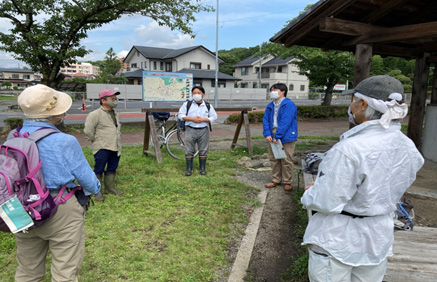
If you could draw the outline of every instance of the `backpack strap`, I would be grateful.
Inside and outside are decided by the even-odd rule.
[[[187,108],[186,115],[188,115],[188,112],[193,102],[193,100],[189,100],[188,102],[187,100]]]
[[[209,114],[210,108],[211,106],[209,102],[205,101],[204,101],[208,111],[208,116]],[[209,128],[212,133],[212,127],[210,122],[209,124]]]
[[[58,205],[62,204],[69,200],[75,193],[76,190],[81,190],[82,188],[81,186],[77,186],[71,189],[71,190],[68,194],[63,197],[62,196],[66,189],[66,185],[68,184],[66,184],[62,186],[62,187],[59,191],[58,195],[54,198],[54,202]]]
[[[59,130],[48,127],[44,127],[37,130],[30,134],[27,138],[35,142],[39,141],[40,140],[49,135],[60,132]]]

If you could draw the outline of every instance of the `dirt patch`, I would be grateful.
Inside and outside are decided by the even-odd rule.
[[[413,204],[413,208],[415,213],[415,217],[413,220],[416,226],[432,227],[437,228],[437,199],[407,193],[406,196]]]
[[[298,221],[296,215],[298,206],[292,196],[292,192],[286,191],[280,186],[268,190],[268,191],[263,213],[247,273],[246,281],[252,281],[256,282],[267,281],[281,281],[281,278],[293,262],[293,256],[299,251],[297,247],[302,240],[293,235]],[[271,182],[271,171],[260,172],[254,171],[243,173],[239,178],[240,181],[257,187],[264,190],[264,184]],[[293,187],[297,187],[297,177],[292,182]]]

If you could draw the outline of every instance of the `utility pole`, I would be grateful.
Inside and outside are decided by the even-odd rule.
[[[260,59],[259,64],[258,79],[258,88],[261,89],[261,73],[262,63],[261,65],[262,61],[261,47],[261,43],[260,45]]]
[[[219,0],[217,0],[216,17],[216,60],[215,65],[216,63],[215,72],[215,90],[214,103],[214,107],[217,108],[218,98],[218,72],[219,68],[218,59],[218,32],[219,14]]]

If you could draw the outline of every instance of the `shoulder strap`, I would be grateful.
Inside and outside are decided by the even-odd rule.
[[[208,110],[208,113],[210,111],[210,107],[211,107],[210,103],[206,101],[204,101],[206,106]]]
[[[36,142],[47,136],[55,133],[59,133],[61,131],[52,128],[46,127],[48,128],[42,128],[37,130],[29,135],[28,138],[29,139],[35,142]]]
[[[186,115],[188,115],[188,112],[193,102],[193,100],[189,100],[188,102],[187,100],[187,108]]]

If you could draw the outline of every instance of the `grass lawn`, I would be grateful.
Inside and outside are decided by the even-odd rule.
[[[183,176],[186,162],[173,159],[163,150],[163,162],[159,165],[154,158],[142,155],[142,146],[124,146],[118,173],[118,189],[125,191],[122,196],[107,195],[104,203],[97,202],[90,208],[86,217],[86,253],[79,277],[80,281],[221,281],[217,274],[229,263],[228,250],[232,240],[243,233],[249,218],[245,210],[259,204],[252,195],[256,194],[255,188],[236,182],[236,161],[247,153],[240,148],[223,152],[210,152],[207,165],[208,175],[203,177],[198,174],[197,158],[195,162],[195,173],[190,177]],[[8,233],[0,233],[0,257],[1,281],[13,281],[16,267],[15,254],[15,240],[13,235]],[[85,147],[84,152],[92,167],[94,162],[90,149]],[[47,262],[45,281],[50,281],[50,269]]]
[[[1,95],[0,93],[0,100],[17,100],[17,96],[13,95]]]

